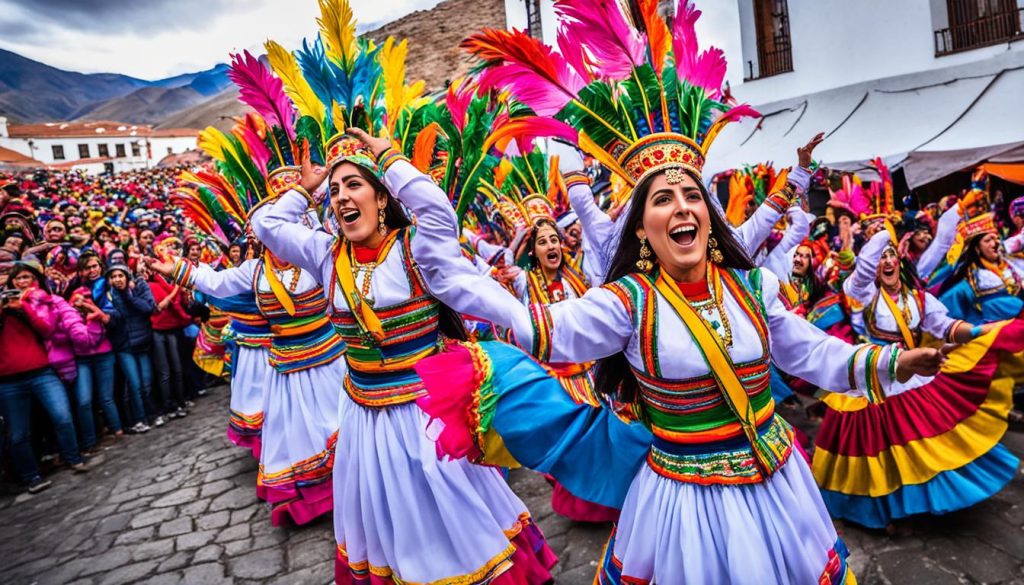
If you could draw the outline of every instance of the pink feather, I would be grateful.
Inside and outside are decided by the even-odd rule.
[[[566,59],[538,40],[521,31],[486,29],[463,40],[462,47],[491,65],[480,77],[479,84],[485,90],[496,88],[509,91],[520,101],[531,107],[537,115],[548,116],[556,114],[586,86],[587,81]]]
[[[449,86],[446,98],[446,105],[451,114],[453,122],[460,132],[462,132],[466,123],[466,117],[469,106],[473,99],[476,88],[470,83],[454,83]]]
[[[734,122],[746,117],[760,117],[761,115],[757,110],[746,104],[742,104],[731,108],[722,115],[716,122],[722,120],[726,120],[729,122]]]
[[[591,80],[594,78],[590,67],[586,62],[586,58],[582,46],[576,43],[566,36],[565,29],[559,28],[556,39],[559,51],[566,61],[581,78]]]
[[[703,88],[710,99],[718,100],[722,96],[721,87],[725,77],[727,64],[722,50],[714,47],[707,49],[698,55],[699,48],[695,25],[701,14],[689,1],[685,0],[678,5],[672,33],[673,51],[678,74],[692,85]]]
[[[586,48],[589,53],[591,63],[600,66],[595,70],[605,77],[618,80],[629,76],[633,68],[646,62],[646,37],[632,26],[626,19],[615,0],[555,0],[555,11],[561,17],[564,34],[569,41],[573,41]]]
[[[513,156],[509,151],[513,143],[517,152],[526,153],[533,151],[535,141],[539,138],[560,138],[571,143],[576,143],[578,136],[577,131],[569,125],[554,119],[534,116],[509,119],[504,115],[495,120],[494,129],[487,143],[488,147],[497,143],[500,150],[508,140],[515,141],[504,149],[506,155]]]
[[[262,171],[266,170],[271,156],[271,152],[264,141],[266,130],[264,123],[257,114],[249,111],[241,123],[236,124],[232,131],[235,136],[245,144],[255,165]]]
[[[227,75],[239,89],[241,102],[256,110],[268,124],[283,128],[291,140],[295,140],[294,125],[294,115],[292,105],[284,91],[282,81],[274,76],[262,62],[246,50],[242,55],[231,54],[232,62]]]

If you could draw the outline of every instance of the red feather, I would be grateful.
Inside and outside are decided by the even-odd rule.
[[[507,89],[518,99],[532,108],[540,116],[550,116],[558,112],[586,86],[586,81],[563,57],[539,41],[520,31],[486,29],[464,40],[461,47],[483,60],[491,63],[491,67],[480,76],[479,85],[486,90],[496,88]]]
[[[242,55],[231,54],[232,62],[227,75],[239,89],[241,102],[256,110],[268,124],[283,128],[291,141],[295,140],[294,125],[294,116],[292,104],[283,89],[282,81],[274,76],[262,62],[246,50]]]

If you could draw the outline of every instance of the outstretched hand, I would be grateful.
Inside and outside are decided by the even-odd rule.
[[[928,376],[934,376],[938,374],[949,353],[958,346],[954,344],[946,344],[941,349],[929,348],[918,348],[902,351],[897,359],[896,373],[898,382],[903,383],[911,379],[913,375]]]
[[[375,157],[379,157],[383,153],[392,146],[391,140],[385,137],[375,137],[363,130],[358,128],[353,127],[347,129],[346,132],[363,142]]]
[[[165,277],[170,278],[172,277],[176,263],[163,261],[153,257],[144,257],[143,262],[152,270]]]
[[[798,159],[799,166],[806,169],[809,168],[813,160],[813,151],[824,139],[824,132],[819,132],[805,145],[797,149]]]

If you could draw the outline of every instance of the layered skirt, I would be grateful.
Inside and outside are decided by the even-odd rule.
[[[240,447],[251,449],[253,456],[259,461],[261,456],[261,434],[264,417],[265,392],[272,372],[276,373],[269,364],[268,349],[238,345],[234,350],[232,357],[232,374],[227,435],[230,441]]]
[[[413,403],[379,407],[362,406],[343,394],[340,409],[340,430],[335,462],[334,497],[334,520],[337,545],[336,582],[342,584],[443,583],[529,585],[544,583],[551,579],[548,569],[557,561],[520,499],[511,491],[497,468],[473,465],[464,460],[441,459],[432,439],[428,437],[428,417]]]
[[[332,478],[338,434],[339,398],[346,365],[342,358],[329,363],[285,374],[273,369],[268,372],[263,407],[262,445],[256,493],[272,505],[271,520],[276,527],[289,519],[300,526],[332,510],[333,495]]]
[[[791,456],[777,472],[762,483],[742,485],[698,485],[659,475],[646,462],[653,438],[642,425],[617,416],[609,409],[574,403],[544,369],[520,350],[500,343],[461,344],[416,366],[430,393],[418,404],[446,424],[437,438],[439,448],[450,455],[485,462],[519,465],[550,474],[579,499],[622,510],[619,521],[595,580],[599,583],[745,584],[780,583],[854,583],[846,564],[846,550],[838,539],[807,463],[800,456]],[[473,380],[461,386],[451,380]]]
[[[1014,476],[1020,461],[999,443],[1007,428],[1007,415],[1012,405],[1013,376],[1003,370],[1004,356],[1024,351],[1024,321],[1014,319],[952,352],[938,375],[929,381],[899,387],[880,404],[835,394],[824,397],[828,409],[817,438],[812,469],[831,515],[871,528],[884,528],[893,520],[917,514],[943,514],[971,506],[999,492]]]

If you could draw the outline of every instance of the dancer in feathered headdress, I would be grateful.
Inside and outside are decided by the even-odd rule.
[[[463,274],[442,273],[441,290],[455,289],[475,302],[474,313],[511,329],[516,342],[534,357],[498,344],[461,345],[419,367],[431,395],[419,403],[446,423],[437,444],[447,453],[507,464],[508,458],[551,475],[577,497],[621,509],[621,518],[595,582],[847,582],[846,550],[833,529],[805,460],[792,454],[793,432],[776,413],[769,386],[769,362],[823,387],[882,400],[895,379],[936,372],[942,356],[937,350],[901,350],[898,346],[850,345],[824,334],[785,309],[778,297],[778,278],[756,269],[712,202],[700,175],[710,144],[725,124],[751,110],[720,102],[725,63],[719,50],[698,51],[693,25],[699,14],[688,1],[681,4],[670,33],[652,0],[631,3],[634,14],[624,14],[613,0],[558,0],[560,54],[519,32],[489,31],[471,37],[471,50],[489,63],[480,82],[507,89],[541,116],[554,116],[579,129],[580,146],[634,185],[606,285],[579,298],[551,305],[518,306],[501,287],[487,287]],[[581,363],[597,359],[597,389],[624,404],[623,414],[636,422],[629,426],[600,409],[575,404],[533,359],[548,363]],[[459,383],[446,373],[468,367],[488,384]],[[684,391],[697,402],[669,399]],[[679,515],[696,518],[696,522],[677,522]],[[651,429],[646,439],[632,428]]]
[[[234,378],[245,385],[233,390],[231,435],[243,437],[261,426],[260,470],[257,479],[257,494],[272,504],[271,522],[278,526],[287,519],[301,525],[331,511],[334,454],[338,431],[337,403],[346,367],[340,357],[345,348],[326,315],[327,297],[312,274],[284,261],[267,249],[256,258],[220,272],[179,258],[175,263],[154,263],[154,267],[178,283],[225,302],[223,307],[236,317],[235,331],[241,345],[266,345],[268,351],[240,352]],[[233,56],[229,76],[239,88],[241,101],[254,109],[239,120],[229,134],[210,128],[200,134],[200,146],[215,159],[219,174],[202,177],[187,172],[182,179],[196,186],[192,193],[201,197],[188,208],[204,225],[223,224],[219,231],[248,231],[250,217],[261,205],[295,186],[300,178],[298,157],[319,149],[323,110],[306,103],[306,115],[300,119],[282,81],[249,52]],[[271,43],[267,46],[284,72],[290,61]],[[302,81],[284,74],[297,97],[303,100]],[[311,228],[320,227],[313,212],[298,219]],[[262,358],[261,364],[250,363],[250,355]]]
[[[303,156],[302,183],[253,215],[253,230],[272,252],[311,273],[328,291],[329,313],[347,347],[334,485],[335,535],[337,540],[336,579],[341,584],[364,580],[368,572],[397,582],[544,583],[554,559],[524,507],[496,469],[476,466],[464,461],[438,460],[435,447],[424,431],[430,419],[414,403],[425,394],[415,365],[437,351],[441,338],[466,338],[458,311],[472,312],[473,298],[447,295],[437,272],[422,267],[440,258],[439,272],[468,273],[498,287],[464,257],[457,239],[456,210],[475,181],[477,164],[487,165],[490,153],[479,144],[467,144],[467,122],[486,124],[489,116],[472,109],[490,107],[455,88],[453,100],[467,99],[469,111],[449,108],[450,124],[432,137],[417,112],[423,104],[417,95],[422,85],[404,80],[404,43],[386,41],[382,48],[355,37],[356,24],[345,0],[321,0],[320,38],[296,54],[305,79],[330,116],[323,168]],[[442,190],[427,173],[440,160],[422,143],[421,171],[414,167],[395,145],[414,147],[418,139],[449,141],[445,176],[456,173],[455,190]],[[326,182],[328,214],[338,227],[330,233],[301,224],[313,194]],[[402,204],[417,214],[415,229]],[[441,232],[453,246],[434,243]]]

